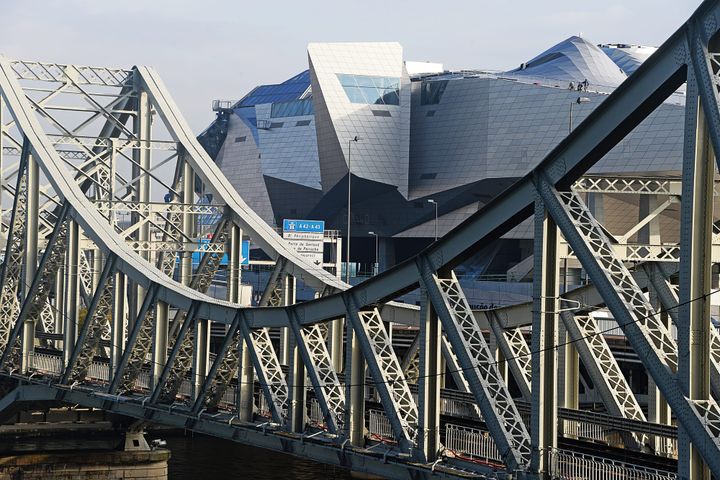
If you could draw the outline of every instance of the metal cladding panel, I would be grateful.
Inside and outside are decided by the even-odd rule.
[[[653,53],[658,49],[654,47],[628,46],[627,47],[614,45],[601,45],[600,47],[604,53],[628,75],[630,75]]]
[[[519,68],[505,73],[509,76],[532,77],[578,82],[588,81],[591,85],[611,87],[616,87],[628,77],[599,47],[578,36],[572,36],[552,47],[525,63]]]
[[[308,51],[313,82],[313,99],[315,106],[323,191],[328,191],[347,174],[348,154],[350,157],[352,174],[362,178],[396,186],[403,196],[407,196],[410,111],[410,90],[409,79],[405,71],[402,56],[402,47],[396,43],[310,43]],[[385,104],[353,103],[342,85],[338,75],[393,78],[400,80],[399,105]],[[348,144],[357,135],[360,141]],[[338,146],[343,159],[337,159]]]
[[[580,92],[495,78],[464,78],[449,81],[438,104],[421,105],[420,87],[414,87],[411,138],[410,181],[410,198],[419,198],[487,178],[516,178],[524,175],[568,135],[572,105],[572,128],[577,129],[584,119],[608,97],[604,93]],[[677,172],[681,169],[684,106],[674,99],[662,105],[591,169],[590,173],[638,173],[643,174]],[[576,104],[579,95],[585,98],[586,103]]]
[[[269,128],[259,129],[259,149],[261,153],[262,174],[319,190],[321,186],[316,133],[314,115],[271,118],[271,104],[255,106],[258,121],[266,123]]]
[[[244,120],[232,114],[229,119],[227,138],[218,155],[216,162],[237,192],[242,192],[242,198],[262,219],[270,225],[274,225],[274,216],[263,176],[260,147],[255,142],[255,138],[252,131]]]

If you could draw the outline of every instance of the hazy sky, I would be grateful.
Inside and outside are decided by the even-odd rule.
[[[257,84],[279,82],[307,68],[306,45],[312,41],[399,41],[404,47],[405,59],[442,62],[446,68],[512,68],[570,35],[581,34],[594,43],[618,42],[659,45],[698,7],[700,0],[581,0],[428,1],[422,0],[307,1],[291,0],[0,0],[0,51],[8,57],[57,62],[127,67],[140,63],[156,67],[191,126],[198,133],[213,119],[210,102],[214,99],[238,99]]]

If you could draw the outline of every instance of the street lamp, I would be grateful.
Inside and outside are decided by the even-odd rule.
[[[575,104],[589,103],[591,101],[589,97],[578,97],[577,99],[570,103],[569,126],[569,134],[572,132],[573,128],[573,108]]]
[[[350,285],[350,249],[351,227],[351,146],[353,142],[359,142],[359,138],[356,134],[352,139],[348,140],[348,172],[347,195],[347,234],[346,257],[346,283]]]
[[[428,199],[428,203],[434,204],[435,210],[435,241],[437,241],[438,237],[438,205],[436,201],[432,199]]]
[[[379,238],[378,234],[372,231],[368,232],[369,235],[373,235],[375,238],[375,269],[374,273],[376,276],[379,272]]]

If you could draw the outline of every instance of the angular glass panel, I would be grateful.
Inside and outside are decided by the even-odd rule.
[[[395,77],[373,76],[342,74],[336,74],[339,81],[351,103],[399,105],[399,95],[400,79]]]

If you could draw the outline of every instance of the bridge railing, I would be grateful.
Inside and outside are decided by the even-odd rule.
[[[552,455],[553,478],[568,480],[582,479],[591,480],[677,480],[677,474],[636,465],[580,453],[561,450],[556,450]]]
[[[393,439],[393,434],[392,429],[389,421],[386,415],[380,411],[372,409],[368,410],[369,428],[369,433],[383,439]]]
[[[446,426],[445,447],[455,455],[459,457],[467,457],[490,460],[501,461],[503,460],[492,438],[488,432],[474,428],[447,423]]]

